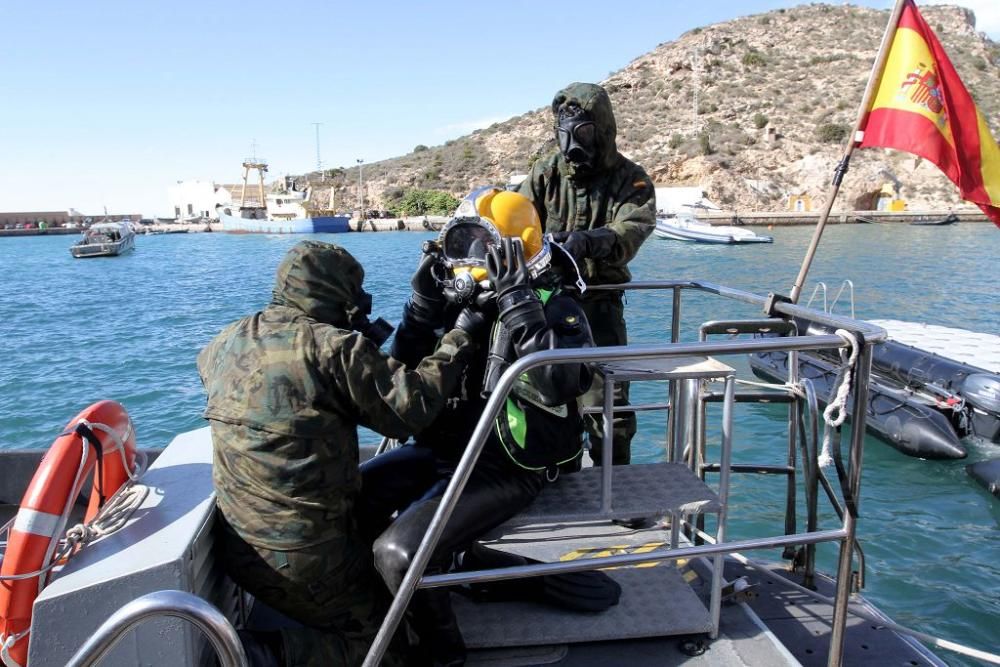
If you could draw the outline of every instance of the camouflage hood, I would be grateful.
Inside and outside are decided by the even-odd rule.
[[[363,268],[351,254],[339,246],[317,241],[302,241],[295,245],[287,254],[279,266],[271,304],[297,309],[315,320],[350,330],[352,320],[360,313],[359,306],[362,296]]]
[[[587,83],[573,83],[557,93],[552,102],[553,117],[558,124],[559,111],[570,105],[577,105],[589,114],[597,129],[597,141],[595,163],[598,172],[614,168],[618,158],[616,142],[617,127],[611,101],[605,89],[599,85]],[[573,166],[567,162],[568,170],[572,178]]]

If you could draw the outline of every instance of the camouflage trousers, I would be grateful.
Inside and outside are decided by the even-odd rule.
[[[343,666],[350,667],[361,665],[388,608],[389,597],[381,578],[375,573],[370,546],[353,535],[303,549],[278,551],[257,547],[246,542],[233,530],[219,512],[216,532],[218,557],[229,575],[239,586],[267,605],[300,623],[303,627],[281,628],[286,665],[297,667]],[[397,642],[380,664],[390,666],[406,664],[399,654]]]
[[[595,346],[614,346],[628,344],[622,293],[616,293],[598,298],[584,299],[581,304],[590,324]],[[631,452],[631,441],[637,430],[636,413],[617,413],[613,419],[613,465],[630,464]],[[595,463],[600,464],[603,447],[603,418],[598,415],[586,415],[584,421],[590,444],[590,454]],[[600,375],[595,375],[592,387],[582,398],[581,402],[584,407],[603,407],[604,382]],[[613,402],[615,406],[629,405],[629,383],[621,382],[614,385]]]

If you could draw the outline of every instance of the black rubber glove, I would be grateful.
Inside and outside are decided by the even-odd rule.
[[[418,323],[432,328],[441,326],[445,303],[443,295],[433,275],[433,268],[439,259],[436,253],[425,251],[418,267],[411,279],[411,285],[412,291],[408,308],[410,316]]]
[[[536,330],[545,327],[545,317],[541,301],[531,287],[530,277],[521,242],[510,238],[503,238],[500,248],[490,248],[487,258],[487,269],[489,278],[497,293],[497,301],[500,319],[511,331],[515,343]]]
[[[481,310],[472,306],[467,306],[461,310],[453,327],[465,331],[469,336],[475,339],[485,332],[490,322],[490,318]]]
[[[618,237],[613,230],[603,227],[584,231],[572,231],[556,232],[551,235],[552,240],[561,244],[563,248],[572,255],[575,261],[579,262],[585,259],[602,259],[612,255]]]
[[[498,297],[501,298],[510,292],[516,290],[530,290],[530,276],[528,271],[521,241],[508,237],[504,237],[499,247],[492,247],[488,248],[487,263],[488,276]]]

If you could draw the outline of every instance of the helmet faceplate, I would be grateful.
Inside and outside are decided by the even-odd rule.
[[[439,238],[446,262],[455,273],[469,270],[478,281],[486,278],[485,264],[486,250],[492,245],[498,245],[503,237],[519,238],[522,242],[529,272],[534,280],[550,265],[551,255],[549,244],[542,231],[538,214],[530,200],[518,193],[491,188],[481,188],[473,192],[463,200],[456,212],[456,217],[445,226]]]

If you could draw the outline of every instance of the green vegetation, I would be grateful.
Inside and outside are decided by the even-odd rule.
[[[668,147],[675,150],[683,144],[684,140],[683,136],[678,133],[674,133],[670,138],[668,142]]]
[[[389,206],[392,213],[399,216],[420,215],[450,215],[457,208],[459,201],[447,192],[428,190],[411,189],[405,192],[399,201]]]
[[[742,65],[749,67],[759,67],[766,66],[767,62],[766,57],[760,52],[754,49],[752,49],[742,56]]]
[[[755,127],[758,129],[763,129],[769,122],[769,118],[762,113],[758,112],[754,114],[752,119]]]
[[[707,156],[712,154],[715,152],[711,144],[709,133],[705,132],[699,136],[699,145],[701,152],[701,154]]]
[[[819,141],[826,143],[839,143],[846,139],[851,129],[847,124],[825,123],[820,125],[816,129],[816,136]]]
[[[415,146],[412,152],[414,153],[418,153],[423,152],[429,150],[428,146],[421,144],[417,144],[419,145]]]

